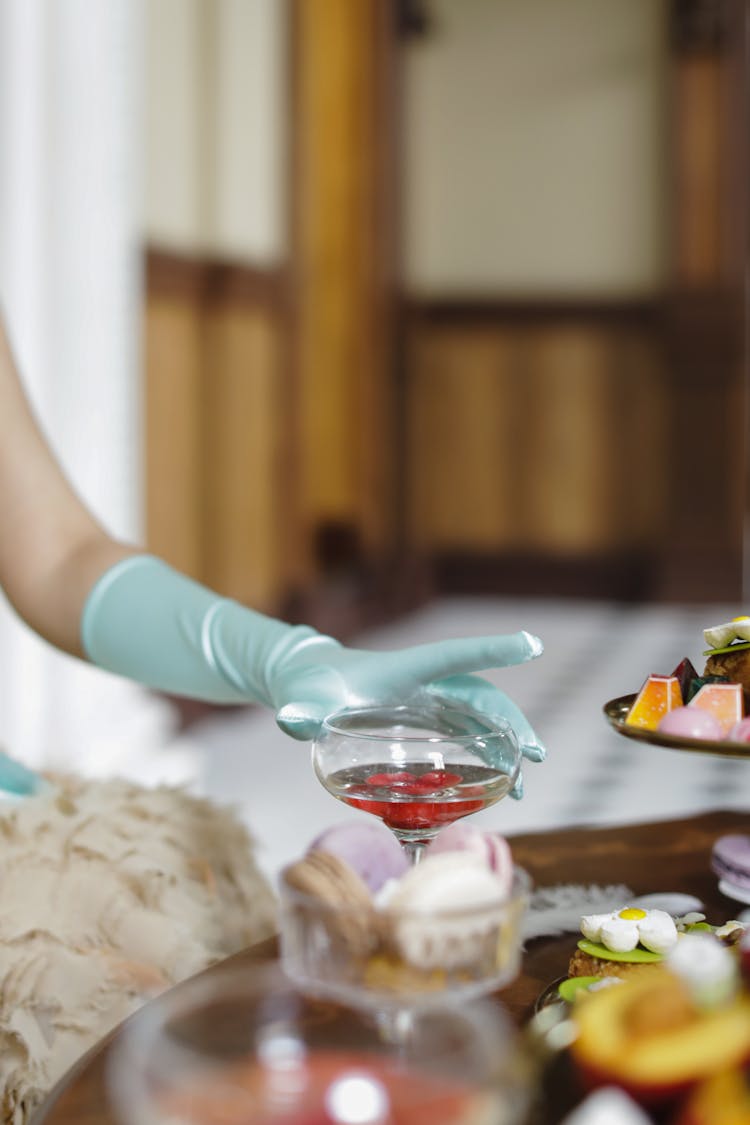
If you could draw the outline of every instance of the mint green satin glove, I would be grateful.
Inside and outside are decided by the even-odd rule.
[[[542,642],[527,633],[450,640],[385,653],[348,648],[308,627],[288,625],[227,600],[176,571],[155,557],[140,554],[119,562],[98,580],[85,603],[81,626],[83,649],[92,663],[165,692],[220,703],[259,702],[274,709],[279,727],[296,739],[312,740],[325,716],[345,707],[402,702],[425,689],[460,701],[485,714],[507,718],[515,730],[525,757],[539,762],[546,753],[525,717],[504,694],[470,672],[521,663],[542,654]]]
[[[29,796],[46,791],[50,788],[49,782],[41,776],[7,755],[4,751],[0,751],[0,806],[12,798]]]

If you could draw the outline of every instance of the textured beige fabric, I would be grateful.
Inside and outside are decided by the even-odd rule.
[[[57,1079],[89,1048],[152,995],[275,931],[275,896],[254,862],[252,839],[230,811],[170,788],[144,789],[124,781],[90,781],[68,778],[59,780],[52,792],[0,809],[0,1102],[2,1123],[23,1125]]]

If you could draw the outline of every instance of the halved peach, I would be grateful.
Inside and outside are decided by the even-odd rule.
[[[578,1033],[570,1051],[586,1085],[617,1084],[642,1103],[651,1104],[670,1099],[717,1072],[742,1064],[750,1057],[750,998],[741,996],[729,1003],[708,1011],[699,1011],[694,1007],[683,982],[665,970],[654,968],[620,985],[583,996],[574,1014]]]
[[[689,1095],[676,1120],[675,1125],[750,1125],[750,1090],[743,1070],[733,1069],[713,1076],[699,1085]]]

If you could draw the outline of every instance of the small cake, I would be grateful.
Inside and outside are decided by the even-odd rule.
[[[704,639],[709,648],[703,653],[707,657],[704,675],[725,677],[731,682],[740,684],[743,691],[745,709],[750,711],[750,616],[739,616],[731,621],[704,629]]]
[[[646,910],[636,907],[626,907],[610,913],[583,916],[581,920],[581,938],[568,966],[568,977],[624,977],[643,967],[660,963],[668,951],[678,942],[678,931],[674,919],[663,910]]]
[[[635,907],[625,907],[618,911],[581,917],[581,931],[583,936],[569,962],[568,978],[627,978],[637,971],[658,967],[679,945],[687,934],[702,932],[711,934],[724,945],[734,945],[745,931],[742,924],[733,920],[719,927],[710,926],[702,913],[693,912],[675,919],[664,910]]]
[[[677,1102],[698,1084],[725,1070],[744,1064],[750,1057],[750,997],[741,991],[737,959],[710,933],[687,935],[652,972],[637,974],[619,986],[583,996],[573,1011],[577,1033],[570,1050],[574,1064],[586,1086],[614,1085],[622,1088],[643,1105]]]

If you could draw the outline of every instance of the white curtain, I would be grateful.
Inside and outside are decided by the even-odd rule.
[[[0,0],[0,296],[25,384],[44,429],[70,479],[101,520],[115,535],[138,540],[141,525],[140,370],[140,99],[143,47],[142,0]],[[0,744],[31,766],[73,767],[89,773],[136,772],[165,736],[170,710],[140,689],[54,651],[21,624],[0,596]]]

